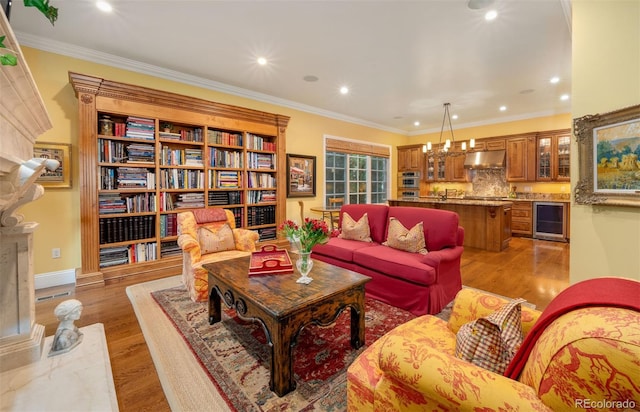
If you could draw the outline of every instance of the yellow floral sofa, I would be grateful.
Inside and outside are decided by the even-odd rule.
[[[256,243],[259,238],[258,233],[250,230],[236,228],[234,215],[231,211],[220,208],[207,208],[178,213],[177,219],[178,231],[178,244],[183,252],[183,261],[182,280],[188,291],[192,300],[197,301],[206,301],[208,297],[208,273],[201,265],[213,262],[247,255],[256,250]]]
[[[464,287],[456,296],[449,321],[444,321],[432,315],[419,317],[396,328],[372,344],[349,367],[347,375],[347,389],[348,411],[511,411],[636,410],[640,407],[640,312],[631,309],[599,306],[578,308],[558,317],[539,336],[517,381],[492,372],[455,357],[456,333],[463,324],[488,315],[504,305],[506,300]],[[527,335],[541,313],[522,305],[522,330]]]

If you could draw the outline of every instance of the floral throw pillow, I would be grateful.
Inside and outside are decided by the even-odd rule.
[[[206,254],[229,250],[235,250],[235,241],[233,232],[228,223],[226,223],[218,227],[203,226],[198,229],[198,238],[201,249],[201,254]]]
[[[521,304],[525,299],[518,299],[510,302],[489,316],[464,324],[459,330],[456,337],[456,357],[502,375],[522,343],[523,339],[521,320]]]
[[[366,242],[372,242],[367,212],[356,222],[348,213],[344,212],[342,216],[341,234],[337,237],[344,239],[361,241]]]
[[[405,228],[403,224],[399,220],[392,216],[389,220],[389,225],[387,239],[388,240],[382,244],[397,249],[413,253],[427,254],[426,243],[424,235],[423,222],[420,222],[410,229]]]

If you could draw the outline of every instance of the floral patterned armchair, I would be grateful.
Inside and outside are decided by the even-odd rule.
[[[192,300],[197,301],[206,301],[208,297],[208,273],[201,265],[213,262],[247,255],[256,250],[256,243],[259,238],[258,233],[250,230],[236,228],[234,215],[231,211],[220,208],[207,208],[178,213],[177,219],[178,231],[178,244],[183,252],[183,263],[182,280],[188,291]]]
[[[477,366],[456,357],[456,333],[463,324],[487,315],[502,306],[507,301],[472,289],[463,288],[455,298],[451,316],[448,323],[432,315],[419,317],[396,328],[372,344],[354,362],[348,369],[347,382],[348,411],[437,411],[496,410],[545,411],[588,410],[635,410],[640,407],[640,311],[628,308],[600,306],[578,307],[556,318],[538,336],[517,379],[512,379]],[[522,305],[522,330],[527,335],[541,313]]]

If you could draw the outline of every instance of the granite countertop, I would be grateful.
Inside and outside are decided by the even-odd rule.
[[[389,199],[389,201],[410,202],[414,203],[437,204],[453,204],[464,205],[487,206],[503,206],[512,205],[512,199],[473,199],[453,198],[449,198],[445,200],[441,200],[440,198],[432,197],[421,197],[415,198],[409,198]]]

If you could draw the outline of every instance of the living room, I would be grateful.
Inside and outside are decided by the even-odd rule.
[[[480,127],[457,131],[462,136],[488,136],[530,131],[533,126],[537,130],[571,127],[571,119],[590,114],[602,113],[637,104],[640,100],[638,41],[638,3],[621,1],[605,4],[576,0],[573,4],[572,37],[573,41],[572,110],[559,118],[541,118],[499,126],[494,125],[488,130]],[[68,72],[90,73],[119,81],[265,111],[289,115],[293,120],[288,128],[287,152],[304,154],[323,153],[322,136],[367,136],[367,141],[401,146],[433,138],[433,136],[405,136],[337,120],[219,92],[59,54],[34,47],[23,47],[23,51],[54,124],[54,128],[37,139],[44,141],[72,144],[72,157],[78,159],[77,101],[68,82]],[[640,271],[637,260],[627,251],[640,250],[638,211],[634,208],[622,207],[578,205],[571,203],[571,232],[570,283],[602,276],[617,276],[639,279]],[[71,276],[75,281],[75,268],[81,267],[82,241],[80,235],[80,188],[74,184],[70,189],[47,190],[43,198],[21,209],[26,221],[37,221],[40,226],[34,237],[34,271],[38,282],[47,285],[47,278]],[[577,143],[572,140],[571,190],[576,187],[578,175]],[[119,362],[137,362],[142,369],[149,367],[151,359],[129,359],[126,354],[112,353],[112,364]],[[286,201],[286,217],[295,219],[298,214],[297,198]],[[305,199],[307,207],[324,204],[320,189],[318,196]],[[80,165],[73,163],[72,180],[77,182],[82,171]],[[58,247],[62,252],[60,258],[51,258],[51,251]],[[616,65],[603,65],[601,61],[617,61]],[[608,48],[611,44],[619,45],[622,50]],[[83,322],[90,323],[98,318],[86,318]],[[323,179],[319,169],[319,183]],[[117,382],[121,391],[126,390]]]

